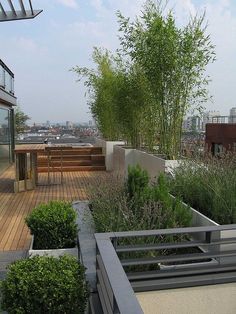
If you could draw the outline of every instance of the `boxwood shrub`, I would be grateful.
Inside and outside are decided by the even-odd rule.
[[[70,248],[75,246],[75,241],[77,234],[76,213],[71,204],[67,202],[59,201],[52,201],[47,204],[42,204],[33,209],[31,213],[26,217],[26,223],[34,237],[34,249],[51,249]]]
[[[43,256],[36,256],[32,258],[19,260],[15,262],[10,266],[6,277],[1,284],[1,290],[2,298],[1,303],[2,309],[10,313],[34,313],[55,314],[66,313],[84,313],[87,301],[88,291],[85,279],[85,270],[83,266],[79,264],[75,258],[70,256],[65,255],[58,258]]]

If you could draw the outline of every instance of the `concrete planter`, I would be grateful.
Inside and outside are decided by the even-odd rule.
[[[127,177],[128,171],[128,165],[134,166],[138,164],[142,167],[141,168],[146,170],[153,181],[159,174],[164,172],[167,173],[172,173],[174,168],[178,167],[180,160],[166,160],[162,158],[158,155],[151,154],[144,151],[139,150],[131,148],[127,148],[123,146],[114,146],[114,152],[113,157],[114,169],[119,175]]]
[[[86,268],[86,272],[87,280],[89,281],[92,293],[96,291],[96,248],[94,236],[95,229],[92,215],[88,206],[88,202],[75,202],[74,207],[78,212],[78,218],[79,231],[78,235],[80,251],[80,259]],[[217,225],[216,223],[207,217],[190,207],[192,215],[192,221],[191,225],[194,227],[207,226],[212,226]],[[180,269],[187,266],[187,267],[202,266],[212,264],[216,265],[218,262],[215,258],[205,262],[193,263],[189,263],[174,265],[166,265],[160,264],[160,269]],[[203,240],[205,236],[204,234],[196,235],[194,233],[193,238],[196,240]],[[205,249],[200,247],[201,251],[205,251]],[[183,203],[187,208],[187,204]],[[219,232],[216,236],[219,237]]]
[[[29,257],[37,256],[35,255],[44,256],[57,257],[62,256],[66,254],[71,255],[77,258],[78,260],[78,255],[79,255],[77,246],[73,248],[57,249],[44,249],[46,250],[33,249],[34,237],[33,235],[32,238],[29,251],[29,253],[28,251]]]
[[[135,165],[135,149],[121,146],[114,146],[113,161],[113,169],[115,173],[119,176],[123,177],[127,177],[128,173],[128,166],[131,165],[131,166]]]
[[[112,171],[113,169],[113,154],[114,146],[119,145],[123,145],[126,143],[123,141],[108,141],[101,139],[97,138],[95,141],[95,146],[102,147],[103,153],[104,155],[105,153],[105,160],[106,170],[108,171]]]
[[[220,224],[213,220],[196,210],[191,207],[190,208],[190,209],[192,213],[192,225],[193,227],[202,226],[219,226]],[[236,233],[235,229],[230,231],[226,231],[214,232],[212,240],[217,240],[221,239],[221,240],[233,238],[236,238]],[[234,250],[236,249],[236,245],[234,244],[229,244],[225,245],[220,245],[221,252],[222,251]],[[230,263],[234,262],[235,257],[222,257],[219,259],[217,259],[217,262]],[[203,234],[193,234],[193,238],[196,240],[204,240],[205,235]],[[219,245],[214,245],[210,247],[208,251],[214,251],[219,248]],[[188,205],[183,202],[184,206],[188,206]],[[200,249],[204,250],[203,248]]]

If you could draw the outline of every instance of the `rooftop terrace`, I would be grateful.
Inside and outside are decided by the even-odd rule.
[[[68,172],[64,173],[63,184],[60,184],[60,173],[54,173],[54,184],[49,186],[47,183],[47,173],[43,173],[39,174],[39,186],[34,190],[15,194],[13,190],[14,176],[15,176],[14,167],[11,167],[0,176],[0,251],[25,250],[29,249],[31,238],[29,231],[24,221],[25,218],[30,211],[37,205],[41,203],[45,203],[52,200],[63,200],[68,201],[83,200],[87,199],[88,191],[88,187],[98,184],[99,180],[107,178],[110,174],[104,171],[100,171],[88,172],[84,171],[74,172]]]

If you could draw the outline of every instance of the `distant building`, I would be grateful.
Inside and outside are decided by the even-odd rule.
[[[236,107],[234,107],[230,109],[229,122],[230,123],[236,123]]]
[[[13,108],[16,104],[16,98],[14,95],[14,75],[11,71],[1,59],[0,62],[0,172],[6,169],[13,160],[14,138],[14,112]]]
[[[218,111],[208,111],[203,114],[203,120],[202,129],[205,130],[206,130],[206,124],[209,123],[215,123],[219,124],[224,123],[228,123],[228,116],[222,116],[220,112]]]
[[[219,124],[214,123],[210,124],[206,124],[206,135],[205,140],[206,150],[211,153],[215,156],[223,152],[232,151],[232,152],[236,152],[236,123],[234,124],[224,123],[226,124]]]
[[[71,130],[69,129],[73,129],[73,122],[69,121],[66,121],[66,129]]]
[[[183,130],[188,131],[205,132],[206,128],[206,124],[213,123],[221,124],[224,123],[228,123],[229,121],[229,116],[224,116],[218,111],[207,111],[209,112],[205,112],[200,116],[196,115],[192,116],[189,116],[183,123]],[[236,108],[231,108],[235,110],[235,121],[236,123]],[[233,116],[234,112],[232,115]]]

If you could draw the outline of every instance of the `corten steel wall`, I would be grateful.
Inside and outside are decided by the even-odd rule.
[[[213,143],[218,144],[222,144],[226,151],[233,151],[233,148],[236,144],[233,143],[236,143],[236,123],[232,124],[227,123],[223,124],[212,123],[210,124],[206,124],[206,139],[205,137],[206,150],[210,152],[212,149],[212,145]]]

